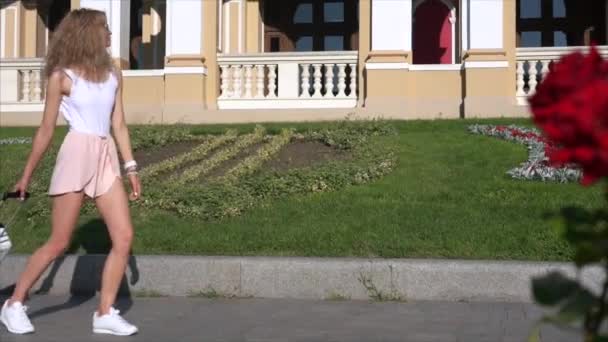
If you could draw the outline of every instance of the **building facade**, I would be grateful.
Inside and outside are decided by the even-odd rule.
[[[229,0],[56,0],[18,1],[0,0],[0,125],[31,125],[39,123],[44,100],[44,78],[41,72],[46,48],[56,26],[71,9],[82,7],[95,8],[106,12],[112,35],[111,55],[123,69],[125,110],[131,123],[176,123],[287,121],[339,119],[349,112],[403,119],[520,116],[529,116],[526,98],[533,92],[552,62],[568,51],[587,48],[594,41],[608,58],[608,0]]]

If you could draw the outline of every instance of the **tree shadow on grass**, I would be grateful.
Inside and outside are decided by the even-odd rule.
[[[71,244],[65,254],[54,261],[48,274],[43,280],[39,289],[33,292],[37,295],[48,294],[52,288],[56,276],[68,254],[77,254],[82,247],[84,254],[78,254],[70,286],[70,298],[64,303],[32,312],[29,316],[33,318],[76,307],[94,298],[101,287],[101,279],[105,260],[112,247],[112,243],[105,224],[102,219],[93,219],[80,227],[75,234]],[[128,311],[133,304],[127,276],[123,274],[115,307],[123,313]],[[139,273],[135,256],[131,255],[128,262],[128,266],[131,270],[131,285],[136,284],[139,278]],[[14,284],[0,291],[0,295],[10,295],[14,288]]]

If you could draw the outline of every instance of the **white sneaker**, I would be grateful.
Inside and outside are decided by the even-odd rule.
[[[9,332],[16,334],[24,334],[31,333],[35,330],[28,317],[26,313],[28,307],[21,305],[23,304],[19,302],[15,302],[9,306],[7,300],[4,304],[0,313],[0,320],[6,327]]]
[[[93,332],[99,334],[108,334],[120,336],[127,336],[132,335],[138,332],[138,328],[128,322],[123,318],[119,314],[120,311],[115,309],[112,306],[109,313],[105,315],[99,316],[97,312],[94,313],[93,320]]]

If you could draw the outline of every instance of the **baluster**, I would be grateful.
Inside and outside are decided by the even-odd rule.
[[[242,98],[242,89],[241,91],[242,78],[241,65],[235,65],[232,67],[233,71],[233,79],[234,83],[233,84],[234,88],[233,97],[238,98]]]
[[[230,97],[229,90],[229,84],[230,80],[229,73],[230,69],[228,65],[220,65],[221,71],[221,93],[220,98],[226,98]]]
[[[357,66],[355,63],[351,63],[350,65],[349,63],[350,69],[350,86],[349,84],[350,92],[349,97],[351,97],[356,98],[357,96]]]
[[[301,85],[302,91],[300,96],[302,97],[309,98],[310,96],[310,64],[302,64]]]
[[[326,70],[325,73],[325,90],[326,92],[324,96],[327,97],[334,97],[333,91],[334,89],[334,72],[333,74],[334,63],[328,63],[324,65]]]
[[[525,85],[524,76],[525,71],[524,68],[524,62],[522,61],[518,61],[517,64],[516,75],[517,73],[516,90],[516,96],[520,97],[524,97],[526,94],[524,89]]]
[[[31,70],[23,70],[22,72],[23,76],[22,81],[22,101],[25,102],[30,102],[31,100]]]
[[[41,81],[41,70],[34,70],[33,73],[33,86],[34,96],[33,100],[37,102],[40,102],[42,98],[41,97],[42,92]]]
[[[338,89],[339,89],[337,97],[344,97],[346,96],[345,91],[346,88],[345,79],[346,76],[345,69],[346,64],[338,64],[339,71],[338,76]]]
[[[276,88],[277,90],[276,81],[277,76],[276,71],[277,65],[270,65],[268,66],[269,70],[269,83],[268,88],[269,92],[268,97],[272,98],[276,98]]]
[[[265,65],[263,64],[258,64],[260,65],[256,65],[257,72],[256,81],[256,98],[264,98],[264,69]]]
[[[251,98],[252,96],[252,71],[253,65],[246,65],[245,68],[245,93],[244,97],[247,98]]]
[[[321,97],[321,87],[322,89],[321,78],[322,75],[321,70],[321,64],[313,64],[314,68],[314,83],[313,88],[314,86],[314,92],[313,97]]]
[[[537,66],[538,61],[534,60],[534,61],[529,62],[529,68],[528,72],[529,76],[529,88],[528,95],[532,95],[535,93],[536,89],[538,83],[537,78],[538,73]]]
[[[542,82],[549,71],[549,65],[551,62],[551,60],[543,60],[541,61],[542,65],[541,72],[541,76],[540,81]]]

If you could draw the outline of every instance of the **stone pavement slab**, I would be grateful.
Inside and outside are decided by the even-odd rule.
[[[279,299],[214,299],[179,297],[121,299],[118,306],[126,318],[140,327],[140,334],[130,337],[117,337],[91,334],[91,321],[97,302],[97,297],[34,296],[29,303],[29,313],[37,330],[35,334],[22,336],[10,335],[4,328],[0,327],[0,342],[26,342],[143,341],[147,342],[200,341],[210,342],[229,341],[272,342],[284,341],[321,342],[355,341],[360,342],[388,341],[423,342],[505,342],[526,341],[531,328],[542,312],[539,308],[530,304],[516,303],[469,302],[406,302],[330,301]],[[542,341],[561,342],[580,341],[575,334],[547,327],[542,330]]]
[[[378,293],[394,298],[398,297],[413,301],[420,300],[443,301],[482,301],[531,302],[531,278],[557,269],[571,276],[577,275],[573,264],[567,263],[467,260],[436,260],[414,259],[271,257],[256,257],[139,255],[130,257],[129,268],[121,286],[121,293],[153,292],[168,296],[185,296],[203,291],[213,291],[227,297],[289,298],[313,300],[329,299],[337,296],[357,300],[366,300],[374,296],[371,286]],[[93,293],[99,289],[106,255],[81,255],[72,255],[58,259],[40,279],[34,290],[42,289],[51,295],[68,295],[72,293]],[[0,289],[11,285],[23,270],[27,261],[28,255],[10,255],[0,266]],[[598,292],[603,284],[604,272],[600,267],[587,267],[580,275],[589,288]]]

